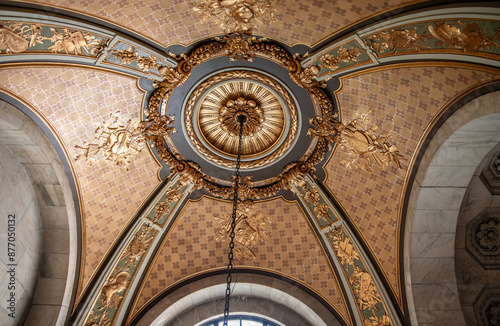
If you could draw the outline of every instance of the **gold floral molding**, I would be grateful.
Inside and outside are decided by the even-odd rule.
[[[338,226],[327,234],[328,238],[345,274],[350,286],[365,326],[389,326],[393,324],[387,311],[380,293],[365,265],[358,251],[345,231],[342,226]]]
[[[150,224],[143,223],[138,229],[124,251],[123,251],[115,265],[114,269],[110,274],[100,290],[100,294],[96,299],[91,309],[86,318],[84,326],[108,326],[113,324],[117,312],[139,266],[145,253],[146,253],[155,237],[157,232]]]
[[[307,201],[312,203],[314,207],[314,212],[316,217],[326,223],[329,222],[330,218],[327,205],[323,203],[320,203],[320,196],[318,191],[314,189],[309,189],[305,192],[304,199]]]
[[[313,69],[301,67],[300,61],[303,57],[297,54],[291,55],[281,46],[268,42],[264,39],[244,38],[240,35],[219,39],[215,39],[194,49],[191,53],[178,55],[169,54],[178,63],[177,67],[162,66],[158,68],[164,79],[154,84],[156,88],[149,101],[148,107],[145,112],[146,120],[141,126],[141,131],[146,139],[156,148],[161,159],[170,166],[171,170],[180,174],[187,174],[196,188],[204,188],[212,195],[223,198],[232,198],[231,185],[221,185],[214,182],[211,177],[203,173],[197,164],[193,162],[185,161],[176,150],[168,136],[173,130],[173,119],[161,114],[161,105],[168,100],[172,91],[178,86],[184,83],[190,76],[192,69],[200,64],[224,53],[231,59],[235,54],[230,51],[233,40],[237,37],[242,37],[245,42],[249,53],[260,55],[278,63],[288,70],[292,79],[296,81],[302,87],[306,88],[317,105],[324,113],[333,112],[333,104],[323,89],[324,84],[317,82],[314,78],[318,72]],[[327,141],[320,137],[314,150],[300,161],[287,166],[280,175],[274,178],[264,186],[254,187],[253,182],[247,179],[241,180],[240,191],[246,194],[247,199],[267,198],[277,194],[281,189],[290,189],[291,180],[312,170],[314,165],[322,160],[327,150]],[[244,60],[251,55],[239,54]],[[139,59],[132,54],[135,61]]]
[[[302,198],[304,203],[310,211],[310,215],[315,219],[318,226],[321,232],[339,220],[337,215],[330,205],[328,199],[324,197],[324,194],[317,189],[317,185],[308,178],[303,178],[303,180],[293,182],[293,186],[292,191],[296,194],[299,199]]]
[[[417,34],[416,27],[411,30],[394,30],[381,32],[380,34],[374,35],[371,36],[370,41],[371,41],[370,48],[378,52],[383,52],[388,49],[391,53],[397,54],[398,50],[413,48],[419,51],[424,47],[430,47],[425,45],[419,44],[420,41],[424,41],[431,38],[430,34],[425,32],[421,35]]]
[[[95,155],[101,151],[107,160],[114,162],[116,165],[124,167],[128,171],[132,162],[138,154],[142,151],[141,147],[145,140],[144,136],[141,132],[140,122],[129,119],[127,122],[120,121],[120,111],[110,114],[110,118],[106,121],[101,122],[95,131],[94,139],[97,141],[94,143],[88,143],[84,142],[83,145],[75,145],[75,148],[82,150],[83,152],[76,156],[75,160],[84,159],[91,165],[95,162]]]
[[[439,41],[435,41],[437,46],[445,46],[463,50],[466,53],[474,52],[485,49],[485,48],[490,49],[494,46],[500,46],[500,44],[496,42],[491,38],[487,37],[484,31],[480,29],[478,23],[470,23],[466,24],[461,21],[457,21],[457,22],[461,28],[453,25],[442,22],[434,22],[435,26],[429,25],[429,32]]]
[[[355,48],[345,49],[344,47],[340,47],[336,56],[330,54],[326,54],[320,57],[321,64],[318,66],[322,69],[327,69],[333,72],[338,69],[339,65],[343,62],[348,63],[357,63],[359,55],[364,51],[359,48]]]
[[[459,20],[453,23],[446,21],[436,21],[432,24],[418,23],[411,27],[382,31],[367,38],[366,41],[372,50],[382,54],[388,50],[395,55],[400,51],[404,50],[406,51],[411,50],[419,52],[425,49],[429,51],[454,49],[462,51],[465,53],[474,53],[495,47],[499,47],[500,33],[498,29],[496,34],[488,36],[476,21],[466,22]],[[419,32],[424,26],[429,31]]]
[[[372,111],[363,114],[357,113],[357,118],[346,124],[336,121],[336,115],[312,118],[310,121],[311,126],[307,134],[326,137],[330,142],[335,142],[345,149],[350,159],[341,161],[342,164],[349,168],[360,168],[370,172],[373,166],[378,166],[384,169],[392,164],[401,169],[401,161],[405,158],[399,151],[397,147],[391,141],[391,131],[380,133],[375,132],[379,127],[370,125],[369,115]]]
[[[145,114],[147,118],[141,126],[141,132],[157,151],[163,161],[170,166],[171,170],[180,174],[188,174],[196,188],[204,188],[214,196],[228,199],[232,197],[231,185],[219,184],[203,172],[196,163],[183,160],[167,136],[172,132],[172,122],[160,110],[162,104],[168,100],[173,89],[182,84],[189,78],[193,68],[223,53],[230,58],[234,55],[229,50],[235,37],[241,37],[246,43],[245,47],[252,55],[258,55],[271,59],[287,69],[292,80],[299,86],[306,89],[317,106],[321,111],[321,115],[310,120],[311,126],[308,133],[314,140],[315,147],[299,161],[287,165],[280,174],[270,180],[264,185],[255,186],[250,177],[240,181],[240,191],[246,195],[240,197],[246,199],[269,198],[284,189],[291,189],[293,183],[314,170],[314,166],[321,161],[335,140],[341,142],[351,156],[356,153],[346,165],[368,169],[374,164],[385,166],[392,162],[399,167],[402,156],[394,145],[389,142],[389,136],[385,134],[379,135],[373,131],[377,128],[366,126],[366,116],[345,125],[337,121],[332,100],[324,91],[325,82],[318,82],[316,78],[320,70],[319,66],[302,67],[300,63],[304,57],[297,54],[292,55],[280,46],[264,39],[244,38],[240,35],[220,39],[215,39],[194,49],[190,54],[170,55],[178,63],[177,67],[163,66],[158,67],[165,80],[155,84],[156,89],[151,97]],[[350,57],[355,56],[357,51],[347,51],[346,55]],[[134,60],[139,60],[134,54]],[[245,55],[240,54],[244,60]]]
[[[193,10],[201,17],[201,21],[204,22],[211,19],[215,19],[215,24],[227,34],[231,34],[236,32],[241,33],[251,33],[252,28],[256,26],[255,22],[262,24],[261,17],[267,17],[271,20],[274,20],[275,10],[271,8],[272,4],[272,0],[195,0],[192,4]]]
[[[153,56],[141,57],[138,52],[132,47],[127,47],[126,50],[112,50],[111,53],[116,57],[121,58],[121,65],[126,65],[131,63],[135,61],[137,65],[142,71],[147,72],[154,68],[159,68],[162,66],[158,62],[158,58]]]
[[[262,214],[255,214],[252,200],[247,200],[238,202],[235,224],[235,235],[234,240],[235,244],[234,251],[235,259],[238,259],[242,260],[246,258],[255,259],[256,257],[255,253],[252,247],[264,242],[270,238],[266,233],[265,227],[268,222],[268,218]],[[231,214],[226,214],[221,217],[214,217],[219,223],[220,227],[216,232],[216,240],[221,241],[229,241],[231,230],[232,217]]]
[[[85,53],[93,55],[97,55],[102,52],[107,45],[108,40],[95,38],[97,37],[88,32],[62,27],[52,27],[37,23],[0,21],[0,51],[4,50],[7,54],[24,52],[31,48],[42,45],[48,51],[55,53],[63,52],[69,54],[81,55]],[[41,51],[37,47],[36,51]]]
[[[155,205],[154,209],[155,211],[154,216],[148,217],[156,224],[163,226],[162,220],[165,216],[170,214],[174,205],[182,198],[185,187],[189,186],[190,180],[187,175],[181,175],[178,181],[173,184],[166,192],[164,200]]]

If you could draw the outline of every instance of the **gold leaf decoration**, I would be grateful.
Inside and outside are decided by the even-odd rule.
[[[0,50],[6,50],[6,53],[20,53],[37,44],[41,44],[44,42],[44,38],[41,34],[41,30],[42,28],[40,24],[19,22],[0,22],[1,25],[0,30]]]
[[[120,122],[120,111],[110,114],[108,121],[101,122],[95,131],[95,143],[88,143],[84,142],[83,145],[76,145],[74,146],[84,152],[76,156],[75,160],[84,159],[91,165],[95,162],[95,155],[101,151],[107,160],[114,162],[117,166],[122,166],[128,171],[133,160],[142,151],[141,144],[146,140],[141,131],[141,125],[140,121],[133,121],[129,119],[127,122]]]
[[[266,216],[262,214],[254,214],[253,203],[251,200],[246,200],[238,203],[236,221],[235,219],[234,255],[236,259],[255,258],[255,253],[252,247],[269,239],[264,228],[268,222],[268,220]],[[230,238],[232,218],[231,214],[227,214],[222,217],[215,217],[215,219],[219,221],[220,227],[216,234],[216,240],[227,240]]]
[[[245,33],[251,32],[252,28],[258,23],[262,24],[261,17],[267,17],[272,21],[274,17],[275,10],[271,8],[273,2],[269,0],[197,0],[191,4],[195,13],[201,17],[201,21],[204,22],[211,19],[215,19],[215,24],[227,34],[231,34],[236,32]]]
[[[431,38],[430,33],[424,33],[420,36],[415,28],[411,30],[407,29],[403,30],[393,30],[381,32],[380,34],[370,36],[370,41],[371,43],[370,48],[373,50],[381,53],[389,49],[389,51],[395,54],[401,50],[416,49],[414,50],[420,51],[424,47],[430,47],[425,45],[420,44],[419,42],[424,41]]]
[[[369,125],[370,120],[369,115],[372,111],[362,114],[357,113],[357,118],[346,124],[337,123],[337,132],[335,139],[341,147],[345,148],[349,156],[349,160],[340,162],[347,167],[361,168],[370,171],[372,166],[376,165],[385,168],[392,164],[396,165],[397,168],[401,168],[401,161],[404,157],[395,145],[391,143],[390,135],[392,131],[381,133],[376,133],[378,127]]]
[[[102,40],[97,40],[94,36],[87,32],[72,30],[68,28],[64,28],[62,33],[58,32],[55,28],[49,28],[53,32],[53,36],[50,40],[54,45],[47,48],[55,53],[60,52],[65,52],[66,54],[73,53],[78,55],[82,54],[84,49],[87,53],[94,53],[100,50],[103,46]]]
[[[480,29],[477,22],[469,23],[466,24],[461,21],[456,21],[462,28],[442,22],[434,22],[435,26],[429,25],[429,32],[437,39],[436,44],[438,46],[445,46],[448,48],[454,48],[462,50],[466,53],[476,52],[485,49],[490,49],[494,46],[500,46],[500,45],[491,38],[487,37],[484,31]]]
[[[143,57],[139,56],[139,52],[134,49],[136,48],[130,47],[125,50],[112,50],[111,53],[116,57],[120,58],[122,65],[130,64],[135,61],[137,65],[142,71],[147,72],[154,68],[160,68],[160,64],[158,62],[158,58],[151,56]]]
[[[329,54],[325,55],[320,58],[321,63],[320,66],[322,69],[327,69],[333,71],[337,70],[339,66],[342,62],[349,63],[353,63],[357,62],[359,56],[363,51],[362,49],[356,48],[345,49],[344,47],[340,47],[336,56]]]

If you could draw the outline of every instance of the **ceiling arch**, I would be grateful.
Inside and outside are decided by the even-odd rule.
[[[412,281],[407,284],[407,290],[414,302],[410,307],[415,322],[439,323],[451,319],[455,325],[466,325],[460,306],[454,266],[455,233],[458,217],[464,194],[473,174],[484,157],[500,140],[498,136],[499,120],[499,109],[497,100],[500,94],[498,91],[483,95],[470,101],[448,118],[433,138],[423,158],[412,189],[413,200],[409,204],[410,219],[407,225],[406,238],[407,252],[409,253],[407,277]],[[424,219],[446,219],[445,227],[428,228]],[[451,173],[454,178],[443,178],[443,173]],[[436,297],[436,293],[440,293],[440,297]]]

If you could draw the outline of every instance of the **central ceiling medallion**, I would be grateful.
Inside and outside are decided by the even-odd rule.
[[[187,103],[184,118],[184,122],[189,138],[195,149],[211,162],[227,168],[233,168],[235,164],[238,146],[239,124],[237,120],[237,116],[244,116],[246,120],[243,130],[241,166],[243,170],[262,167],[275,161],[284,156],[291,147],[297,135],[298,127],[298,115],[296,106],[294,101],[286,89],[278,82],[269,76],[252,71],[240,70],[221,72],[201,83],[192,93]]]

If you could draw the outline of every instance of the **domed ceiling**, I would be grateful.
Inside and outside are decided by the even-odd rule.
[[[224,297],[224,293],[210,294],[207,300],[185,302],[182,298],[225,283],[233,194],[236,182],[239,196],[235,242],[235,273],[241,276],[240,283],[266,287],[268,294],[237,292],[237,298],[265,298],[276,304],[274,319],[285,308],[298,313],[312,326],[319,320],[325,325],[409,325],[416,320],[405,257],[412,191],[418,184],[417,170],[430,141],[449,116],[473,98],[498,90],[500,47],[500,13],[494,2],[457,4],[446,1],[275,1],[104,1],[8,1],[0,6],[0,97],[38,123],[61,158],[72,189],[34,191],[39,201],[60,193],[75,199],[72,250],[75,268],[65,277],[75,285],[57,300],[59,321],[76,325],[175,325],[180,322],[193,325],[223,313],[223,305],[211,314],[201,312],[201,304]],[[17,320],[2,319],[12,325],[35,322],[42,317],[31,311]],[[239,117],[244,117],[241,133],[241,177],[235,180],[240,130]],[[46,309],[38,288],[31,306]],[[22,148],[9,147],[23,164],[36,164],[22,157]],[[293,299],[302,302],[311,314],[292,305]],[[39,204],[43,226],[45,205]]]

